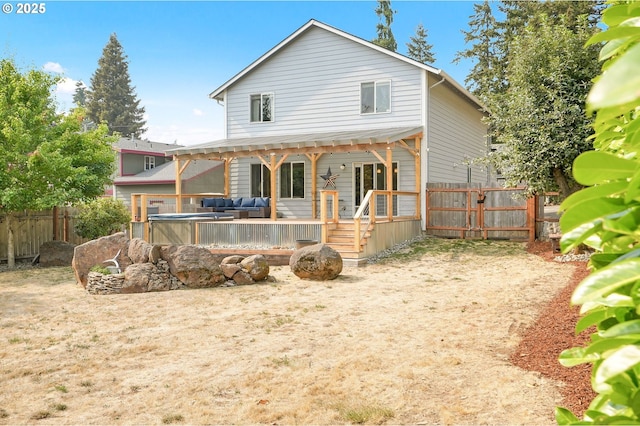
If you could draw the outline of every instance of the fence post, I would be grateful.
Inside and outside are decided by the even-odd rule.
[[[531,243],[535,242],[536,236],[536,195],[527,198],[527,225],[529,232],[529,242]]]
[[[59,207],[55,206],[53,208],[52,215],[53,235],[53,241],[57,240],[58,236],[58,208]]]

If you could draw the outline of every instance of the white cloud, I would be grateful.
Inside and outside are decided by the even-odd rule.
[[[51,62],[47,62],[43,67],[44,70],[50,72],[61,74],[65,72],[63,68],[59,63]]]
[[[58,83],[56,87],[56,93],[59,94],[71,94],[75,93],[77,81],[67,77],[61,79]]]
[[[203,116],[204,114],[205,113],[201,110],[197,108],[194,108],[193,110],[193,114],[196,116]]]

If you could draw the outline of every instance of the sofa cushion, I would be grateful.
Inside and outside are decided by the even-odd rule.
[[[264,208],[269,207],[269,198],[267,197],[255,197],[255,201],[254,206],[257,207],[262,207]]]
[[[224,207],[233,207],[234,205],[233,199],[227,198],[225,198],[224,201]]]
[[[225,207],[225,202],[223,198],[215,198],[215,207],[221,208],[219,207]]]
[[[246,198],[242,198],[241,208],[242,207],[254,207],[255,199],[254,197],[244,197]]]
[[[233,201],[233,207],[240,207],[243,199],[240,196],[239,198],[235,198]]]
[[[262,209],[259,207],[237,207],[236,210],[249,211],[259,211]]]
[[[202,207],[216,207],[215,200],[215,198],[203,198],[202,201]]]

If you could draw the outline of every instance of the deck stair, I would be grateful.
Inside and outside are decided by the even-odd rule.
[[[370,236],[370,232],[366,233],[360,245],[360,252],[356,252],[354,248],[355,228],[355,224],[352,222],[341,221],[335,225],[335,227],[328,229],[327,244],[328,245],[340,253],[343,258],[359,258]]]

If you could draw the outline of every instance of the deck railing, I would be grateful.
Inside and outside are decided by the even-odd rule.
[[[373,227],[376,221],[382,219],[390,221],[397,220],[403,218],[420,219],[418,192],[402,191],[369,190],[365,196],[354,216],[354,249],[360,253],[364,238]],[[415,199],[415,202],[403,200],[407,198]]]
[[[338,190],[320,190],[320,211],[321,233],[321,242],[326,244],[328,237],[328,227],[330,223],[337,224],[339,220],[339,207]]]

